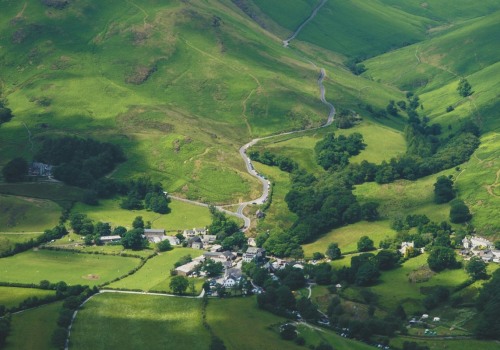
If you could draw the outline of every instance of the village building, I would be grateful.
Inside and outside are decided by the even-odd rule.
[[[227,261],[227,257],[221,252],[205,252],[203,255],[205,259],[211,259],[215,261],[216,262],[222,262],[222,263]]]
[[[167,236],[169,235],[162,237],[162,240],[168,240],[171,245],[180,245],[180,241],[177,237],[173,236]]]
[[[407,252],[408,249],[411,248],[413,249],[414,247],[414,242],[402,242],[401,247],[399,250],[402,255],[405,256]]]
[[[206,235],[208,232],[209,231],[205,228],[195,228],[192,230],[196,233],[194,234],[201,235]]]
[[[225,271],[223,284],[225,288],[232,288],[237,284],[241,282],[242,280],[243,275],[241,270],[236,268],[230,268]]]
[[[247,242],[248,246],[254,247],[258,246],[257,245],[255,238],[248,238]]]
[[[28,171],[28,175],[31,176],[37,176],[52,177],[53,166],[51,165],[46,164],[38,162],[32,162],[29,166]]]
[[[265,217],[265,213],[259,209],[258,211],[257,209],[256,215],[255,213],[256,218],[261,219]]]
[[[208,245],[214,243],[216,239],[216,235],[211,235],[205,234],[203,235],[202,236],[202,241],[204,245]]]
[[[243,255],[243,261],[246,262],[250,262],[254,260],[259,260],[265,258],[265,249],[261,248],[253,247],[249,247],[245,253]]]
[[[218,244],[214,244],[216,245],[212,245],[210,249],[211,252],[218,252],[222,251],[222,246]]]
[[[203,256],[199,256],[188,263],[183,265],[176,268],[175,269],[177,275],[184,276],[188,276],[192,274],[201,263],[202,265]]]
[[[195,236],[188,239],[188,247],[190,247],[194,249],[203,249],[204,246],[202,240],[200,236]]]
[[[194,237],[196,234],[195,230],[187,229],[183,231],[183,235],[187,238]]]
[[[154,243],[158,243],[162,241],[165,236],[165,229],[144,229],[144,235],[149,242]]]
[[[100,237],[100,241],[105,244],[108,243],[113,243],[118,242],[121,240],[121,236],[117,235],[111,235],[109,236],[102,236]]]

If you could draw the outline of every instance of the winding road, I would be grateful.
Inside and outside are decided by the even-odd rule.
[[[244,221],[244,225],[242,229],[245,232],[251,227],[251,219],[243,214],[243,212],[246,206],[251,204],[260,205],[265,203],[268,199],[271,182],[255,170],[251,160],[247,154],[247,150],[259,142],[259,141],[287,135],[295,134],[320,129],[328,126],[333,123],[336,112],[334,105],[326,100],[326,90],[323,83],[326,76],[326,72],[324,68],[320,68],[319,76],[317,82],[320,92],[320,99],[322,103],[326,105],[329,109],[327,120],[324,125],[314,128],[291,131],[254,139],[239,148],[239,153],[245,164],[247,172],[252,176],[258,179],[262,185],[262,193],[260,197],[249,201],[237,203],[238,207],[236,212],[232,212],[223,208],[231,205],[215,206],[218,209],[229,215],[237,217]],[[320,8],[325,4],[327,0],[322,0],[320,4],[315,8],[311,14],[293,33],[289,38],[283,41],[284,47],[288,47],[291,41],[294,40],[307,23],[311,21],[317,14]],[[209,205],[205,203],[185,199],[180,197],[169,195],[169,198],[197,205],[208,207]],[[305,59],[309,63],[318,68],[312,61]]]

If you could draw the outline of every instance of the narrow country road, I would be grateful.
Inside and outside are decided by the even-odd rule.
[[[315,8],[311,14],[295,31],[288,39],[284,40],[283,39],[283,44],[286,48],[289,45],[290,41],[294,40],[296,37],[300,32],[317,14],[320,8],[323,7],[327,0],[322,0],[320,4]]]
[[[222,211],[227,214],[237,217],[244,220],[244,225],[242,229],[245,233],[251,227],[251,219],[243,214],[243,212],[246,206],[252,204],[259,205],[263,204],[268,200],[271,183],[262,175],[255,170],[251,160],[247,154],[247,150],[259,142],[259,141],[287,135],[295,134],[320,129],[329,126],[333,123],[336,112],[334,105],[326,100],[326,90],[323,82],[326,77],[326,72],[324,68],[320,68],[319,76],[317,82],[320,92],[320,99],[322,103],[326,105],[329,109],[327,120],[322,126],[313,128],[286,132],[254,139],[239,148],[239,153],[245,164],[246,169],[249,174],[259,180],[262,185],[262,194],[258,198],[245,202],[236,203],[233,205],[238,205],[237,212],[233,212],[223,209],[222,206],[216,206],[217,209]],[[283,41],[286,48],[296,37],[305,26],[309,22],[316,16],[321,7],[325,4],[327,0],[322,0],[320,4],[314,9],[312,13],[295,31],[289,38]],[[208,204],[195,201],[188,200],[180,197],[169,195],[169,198],[197,205],[208,207]],[[313,62],[306,60],[306,61],[317,67]]]

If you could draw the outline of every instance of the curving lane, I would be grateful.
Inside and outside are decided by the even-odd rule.
[[[245,163],[246,171],[261,182],[262,186],[262,193],[258,198],[245,202],[237,203],[238,207],[236,213],[227,210],[220,206],[216,206],[217,209],[222,211],[227,214],[237,217],[245,221],[242,229],[245,233],[250,227],[251,223],[251,219],[243,214],[245,207],[250,204],[260,205],[265,203],[268,200],[271,183],[261,174],[256,171],[251,160],[247,154],[248,149],[262,140],[288,135],[302,133],[302,132],[315,130],[326,127],[332,124],[334,120],[336,112],[334,105],[326,100],[326,90],[323,83],[326,76],[326,72],[324,68],[320,68],[319,76],[317,81],[320,92],[320,99],[322,103],[326,105],[329,109],[327,120],[323,125],[318,127],[307,129],[286,132],[254,139],[240,147],[239,154]],[[322,0],[320,4],[315,8],[311,14],[295,31],[289,38],[283,41],[284,46],[288,47],[289,43],[294,40],[307,23],[313,19],[321,8],[325,4],[327,0]],[[208,204],[189,200],[179,197],[169,195],[170,198],[197,205],[208,207]],[[313,62],[305,59],[316,68],[317,67]]]

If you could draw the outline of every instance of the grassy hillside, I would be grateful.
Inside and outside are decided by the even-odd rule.
[[[41,232],[45,229],[54,227],[58,223],[62,208],[52,201],[47,200],[22,197],[0,195],[0,211],[3,215],[0,215],[0,232]]]

